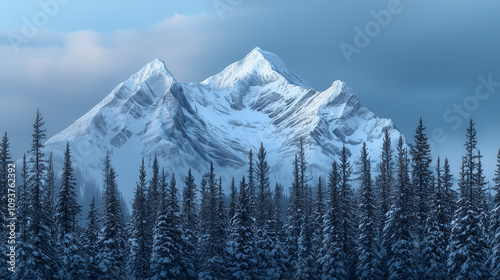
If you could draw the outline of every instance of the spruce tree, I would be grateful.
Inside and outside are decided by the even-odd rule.
[[[322,228],[323,228],[323,246],[320,252],[320,256],[318,261],[321,268],[321,279],[326,280],[342,280],[349,279],[349,273],[347,260],[347,256],[345,255],[341,231],[342,222],[341,219],[341,210],[340,203],[341,199],[339,186],[340,176],[337,163],[334,161],[332,165],[332,169],[329,175],[328,184],[328,197],[326,205],[325,204],[326,211]]]
[[[19,184],[17,188],[18,200],[18,220],[20,224],[24,224],[27,220],[28,210],[28,189],[29,185],[28,184],[28,169],[26,155],[24,152],[23,157],[21,171],[21,184]],[[25,232],[27,227],[20,227],[18,230],[18,240],[16,241],[18,244],[17,248],[18,250],[18,256],[23,254],[24,250],[20,250],[23,246],[21,245],[25,242],[27,235]]]
[[[437,162],[435,186],[432,195],[432,202],[429,216],[427,219],[422,245],[423,265],[423,271],[425,279],[434,280],[443,280],[448,279],[447,274],[447,263],[448,253],[447,255],[448,238],[450,235],[450,223],[447,206],[446,190],[443,184],[443,175],[440,162],[440,158],[438,157]]]
[[[167,193],[163,195],[163,200],[159,214],[155,225],[154,234],[154,240],[151,261],[151,271],[152,275],[151,279],[159,280],[176,279],[188,279],[188,271],[186,265],[184,251],[184,243],[182,237],[182,233],[180,229],[180,208],[178,202],[175,174],[174,173],[168,186]]]
[[[63,171],[61,177],[61,183],[57,197],[56,212],[55,216],[59,231],[59,243],[61,247],[61,255],[64,274],[64,279],[79,279],[84,273],[84,257],[81,253],[82,245],[80,241],[80,230],[78,220],[78,215],[82,209],[77,200],[76,181],[74,177],[74,172],[72,166],[70,146],[67,142],[64,158]],[[48,201],[51,200],[50,195]]]
[[[269,178],[270,172],[270,168],[266,158],[267,153],[262,142],[257,157],[257,163],[255,167],[255,173],[257,186],[256,203],[255,208],[256,206],[256,226],[260,228],[271,218],[269,214],[270,205],[271,199],[270,185]]]
[[[374,193],[371,176],[371,166],[365,141],[362,148],[360,161],[361,165],[360,179],[361,183],[360,196],[360,214],[359,233],[358,246],[357,279],[362,280],[364,279],[369,280],[382,279],[382,273],[380,269],[381,262],[381,258],[379,250],[380,246],[380,241],[377,228],[376,229],[377,221],[376,205],[374,198]]]
[[[302,217],[301,229],[300,234],[298,240],[298,245],[297,262],[295,270],[295,275],[292,279],[303,280],[308,280],[317,279],[316,263],[315,260],[313,244],[313,226],[311,216],[311,210],[306,208],[306,213]],[[310,192],[307,192],[306,202],[310,196]],[[307,208],[311,207],[310,203]]]
[[[123,215],[122,208],[119,198],[118,190],[116,182],[116,174],[114,169],[111,165],[109,151],[105,157],[103,174],[104,178],[104,194],[103,209],[102,228],[100,233],[98,242],[99,250],[98,257],[100,273],[100,279],[105,280],[125,279],[126,255],[125,257],[126,247],[126,234]]]
[[[458,194],[453,188],[453,175],[452,175],[448,158],[445,158],[443,167],[442,182],[445,195],[445,208],[447,224],[450,225],[455,211],[458,198]],[[445,237],[448,241],[450,232],[448,232],[448,236]]]
[[[88,212],[86,219],[87,221],[87,225],[84,231],[83,240],[84,244],[83,249],[85,256],[85,271],[86,279],[91,280],[97,280],[99,276],[99,272],[98,261],[96,257],[98,253],[98,239],[100,230],[101,230],[99,222],[99,214],[95,204],[95,197],[92,197]]]
[[[248,161],[249,167],[247,171],[248,175],[248,189],[249,201],[251,212],[251,216],[255,218],[256,209],[256,205],[257,201],[255,185],[255,172],[253,155],[253,151],[251,149],[249,152]]]
[[[282,198],[283,186],[276,182],[273,194],[273,200],[272,211],[273,215],[272,220],[273,225],[272,227],[278,236],[281,241],[283,236],[282,232],[283,230],[282,209],[282,201],[281,203]]]
[[[147,176],[144,163],[144,159],[143,157],[139,171],[139,179],[136,185],[135,193],[132,205],[132,214],[129,229],[129,242],[128,267],[129,273],[135,278],[133,279],[142,280],[149,279],[149,262],[150,260],[146,254],[151,250],[148,246],[147,237],[148,225],[147,221],[148,217],[146,195],[145,197],[146,183],[146,176]]]
[[[458,207],[454,215],[451,232],[448,263],[449,267],[449,279],[466,280],[487,279],[488,275],[488,270],[486,264],[487,250],[488,248],[487,239],[483,222],[483,214],[480,209],[483,200],[481,196],[483,191],[479,184],[477,174],[477,143],[476,132],[472,119],[466,133],[466,144],[465,142],[466,153],[463,157],[459,183],[460,191],[460,199],[458,202]]]
[[[226,240],[225,231],[225,219],[223,211],[221,211],[223,207],[223,203],[221,195],[221,191],[217,184],[213,164],[211,163],[209,172],[202,177],[201,190],[200,228],[199,247],[200,265],[198,276],[199,280],[208,280],[223,279],[227,278]]]
[[[37,110],[35,122],[33,126],[32,140],[30,152],[31,156],[29,160],[27,176],[27,183],[24,187],[25,203],[26,211],[22,221],[26,224],[26,229],[22,231],[20,256],[16,274],[17,279],[31,279],[35,280],[50,279],[59,279],[60,265],[56,247],[56,241],[51,233],[53,226],[53,217],[46,214],[46,208],[44,204],[44,199],[46,188],[47,160],[43,151],[44,146],[43,142],[46,137],[43,118],[39,110]]]
[[[325,206],[323,186],[321,177],[318,177],[318,183],[316,189],[316,195],[314,199],[313,208],[312,222],[313,234],[313,251],[315,256],[319,256],[319,252],[322,247],[322,234],[323,218],[325,214]]]
[[[409,176],[409,162],[407,150],[404,145],[402,136],[400,136],[397,151],[398,155],[397,162],[397,178],[396,182],[398,188],[395,193],[393,205],[388,215],[383,235],[383,245],[386,251],[387,267],[387,275],[384,277],[390,280],[414,280],[419,279],[417,257],[417,248],[418,250],[417,234],[415,231],[415,221],[413,193]]]
[[[236,212],[238,203],[238,195],[237,190],[235,184],[234,177],[233,177],[231,182],[230,189],[230,200],[228,212],[228,217],[230,221],[234,216]]]
[[[146,191],[147,206],[148,208],[147,213],[148,211],[146,238],[146,258],[149,259],[151,258],[153,243],[153,230],[158,216],[159,208],[162,202],[162,194],[161,190],[162,186],[162,175],[160,172],[160,168],[158,159],[156,154],[155,154],[152,165],[152,171],[151,176],[148,187]]]
[[[245,181],[245,177],[243,177],[240,183],[239,194],[239,199],[236,212],[231,221],[230,248],[231,252],[230,257],[231,261],[230,268],[230,272],[233,279],[251,280],[256,278],[257,274],[257,262],[255,248],[255,243],[253,229],[254,228],[253,219],[250,215],[249,194],[247,193],[248,187]]]
[[[3,245],[8,244],[7,237],[9,234],[7,226],[8,223],[7,218],[9,218],[8,211],[8,203],[9,175],[9,166],[11,158],[10,149],[10,145],[8,139],[7,132],[5,132],[4,136],[0,145],[0,237],[0,241]],[[7,253],[9,248],[6,246],[0,246],[0,253],[4,264],[8,261]],[[8,276],[7,265],[4,265],[0,270],[0,278],[7,279]]]
[[[350,184],[352,171],[347,150],[344,144],[339,160],[340,163],[339,168],[339,182],[340,198],[341,240],[344,252],[347,258],[347,266],[349,274],[349,279],[354,279],[356,271],[356,262],[357,258],[356,253],[357,220],[355,216],[355,207],[353,199],[353,191]]]
[[[430,148],[423,123],[422,119],[421,117],[414,136],[415,143],[411,150],[412,160],[412,181],[414,185],[417,202],[417,228],[420,240],[422,239],[429,210],[430,193],[432,182],[432,172],[430,168],[431,161]]]
[[[384,134],[381,157],[381,161],[379,165],[379,173],[376,178],[375,182],[377,190],[377,195],[380,202],[380,207],[378,221],[379,219],[379,225],[378,227],[380,236],[382,234],[386,219],[386,215],[389,211],[392,205],[392,195],[394,187],[394,175],[393,156],[393,152],[389,129],[384,129]]]
[[[181,225],[185,247],[185,257],[189,263],[191,263],[192,267],[188,267],[188,279],[196,279],[198,263],[198,258],[196,250],[197,244],[197,240],[196,236],[198,231],[197,224],[199,219],[198,219],[196,203],[196,187],[195,180],[190,168],[187,176],[185,179],[182,200],[183,198],[181,217]]]
[[[288,257],[287,263],[290,267],[288,272],[293,273],[294,268],[296,267],[298,247],[298,237],[299,239],[302,223],[302,217],[305,213],[302,202],[302,191],[300,181],[300,167],[299,162],[297,154],[292,164],[293,164],[292,184],[290,192],[290,200],[287,211],[287,224],[285,225],[286,231],[286,250]]]
[[[497,156],[497,167],[495,172],[495,176],[494,180],[495,184],[494,189],[496,193],[493,200],[494,208],[491,213],[489,230],[491,238],[491,247],[492,253],[490,257],[490,263],[491,275],[493,279],[500,279],[500,149]]]

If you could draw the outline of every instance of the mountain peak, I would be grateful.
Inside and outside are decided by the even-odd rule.
[[[310,88],[309,84],[290,70],[288,68],[282,59],[273,53],[265,51],[258,47],[255,47],[251,52],[246,55],[243,59],[230,65],[218,74],[209,78],[201,83],[220,88],[235,86],[233,85],[240,81],[246,82],[250,81],[254,82],[258,81],[262,81],[266,83],[276,81],[282,81],[305,88]]]

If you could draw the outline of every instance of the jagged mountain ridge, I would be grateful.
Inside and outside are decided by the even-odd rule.
[[[400,134],[390,119],[378,118],[361,104],[355,93],[344,82],[336,81],[326,90],[320,91],[311,88],[308,83],[287,68],[284,62],[275,54],[255,48],[243,59],[230,65],[221,72],[200,83],[183,83],[176,80],[161,60],[155,59],[118,86],[96,106],[70,126],[47,141],[46,148],[62,154],[67,141],[71,143],[75,165],[90,176],[100,180],[102,160],[107,150],[111,152],[113,164],[119,174],[118,183],[126,200],[131,201],[141,156],[145,157],[149,165],[155,153],[167,172],[183,177],[191,167],[198,177],[208,170],[210,162],[214,162],[217,174],[227,183],[233,175],[241,178],[247,168],[247,159],[249,148],[256,154],[261,141],[266,146],[272,174],[271,180],[288,184],[291,171],[291,163],[296,152],[299,138],[304,137],[311,176],[326,175],[333,160],[337,158],[344,144],[353,156],[352,161],[357,160],[362,142],[366,141],[373,159],[378,158],[382,144],[383,130],[389,127],[394,144]]]

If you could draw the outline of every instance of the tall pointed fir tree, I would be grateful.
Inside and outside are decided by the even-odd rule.
[[[50,279],[59,279],[60,265],[56,247],[56,241],[51,234],[51,229],[53,226],[53,219],[46,214],[46,208],[44,204],[44,197],[46,190],[47,159],[45,158],[43,140],[46,139],[43,118],[39,110],[37,108],[36,118],[33,127],[32,141],[30,152],[31,156],[29,160],[28,169],[28,177],[25,194],[26,196],[26,212],[23,221],[26,226],[26,230],[23,229],[21,238],[22,242],[21,247],[22,252],[19,255],[19,263],[16,274],[17,279],[31,279],[35,280]]]
[[[405,147],[402,136],[400,136],[397,151],[398,155],[397,162],[397,189],[395,193],[393,205],[388,215],[383,235],[383,246],[385,247],[387,256],[387,275],[384,277],[390,280],[419,280],[417,256],[416,252],[418,248],[417,235],[415,231],[414,196],[409,176],[409,162],[407,150]]]
[[[255,173],[257,186],[256,195],[256,214],[255,212],[256,226],[261,229],[265,223],[270,219],[269,212],[271,199],[270,184],[269,180],[270,172],[270,168],[266,158],[267,153],[262,142],[257,157],[257,162],[255,168]]]
[[[248,183],[247,181],[248,189],[249,201],[251,212],[251,216],[255,218],[256,208],[257,198],[255,182],[255,172],[254,163],[253,152],[251,149],[249,152],[248,161],[249,167],[247,171],[248,175]]]
[[[286,255],[283,248],[282,239],[282,230],[283,224],[281,220],[281,194],[282,190],[280,185],[276,183],[271,211],[271,219],[261,228],[257,229],[257,253],[258,279],[281,279],[286,269]]]
[[[129,273],[134,279],[141,280],[149,279],[149,262],[150,260],[147,255],[151,248],[147,248],[148,244],[147,239],[147,230],[148,225],[147,221],[148,217],[146,195],[145,197],[146,183],[146,176],[147,176],[144,163],[144,158],[142,158],[141,165],[139,171],[139,179],[136,185],[135,193],[132,205],[132,214],[129,227],[129,242],[128,267]]]
[[[84,257],[82,254],[82,245],[80,241],[80,227],[78,221],[81,208],[77,200],[76,179],[75,181],[74,172],[72,167],[70,146],[68,141],[65,151],[63,169],[61,177],[61,183],[57,197],[56,212],[55,216],[59,231],[59,243],[61,247],[61,256],[64,275],[64,279],[80,279],[85,272],[84,261]]]
[[[310,280],[317,279],[317,274],[315,258],[313,244],[313,237],[312,208],[312,194],[310,188],[306,187],[305,196],[305,202],[306,208],[305,214],[301,217],[303,218],[300,234],[298,240],[298,245],[297,262],[295,271],[295,275],[293,279],[304,280]]]
[[[479,198],[478,204],[479,212],[481,213],[481,217],[482,221],[485,226],[486,234],[488,234],[488,228],[490,207],[490,202],[486,193],[486,188],[488,184],[485,179],[483,166],[482,163],[482,155],[479,149],[477,152],[477,164],[476,181],[477,187],[476,189],[478,198]]]
[[[327,190],[328,190],[328,196],[325,208],[326,212],[324,218],[322,229],[323,229],[323,244],[318,261],[321,268],[321,279],[326,280],[344,280],[349,279],[349,275],[347,257],[344,251],[341,228],[342,224],[340,203],[341,199],[339,186],[340,176],[337,163],[334,161],[332,165],[332,169],[329,175]]]
[[[200,221],[200,233],[198,246],[201,265],[199,269],[198,278],[201,280],[208,280],[223,279],[227,278],[227,259],[225,228],[225,218],[222,210],[223,202],[221,198],[221,191],[218,186],[215,176],[213,164],[211,163],[209,172],[205,174],[201,184],[201,194]]]
[[[392,203],[392,195],[394,188],[394,175],[393,156],[393,152],[389,129],[387,127],[384,131],[383,145],[382,146],[381,161],[379,164],[379,173],[376,178],[375,182],[377,190],[377,195],[380,202],[379,219],[379,225],[378,227],[380,236],[382,234],[386,219],[386,215],[390,210]]]
[[[292,274],[295,267],[296,267],[298,247],[298,241],[300,234],[302,223],[302,217],[305,213],[305,209],[303,208],[302,199],[303,192],[301,188],[300,179],[300,168],[298,156],[296,154],[293,164],[292,186],[290,192],[290,199],[287,211],[287,224],[285,225],[286,231],[286,250],[288,257],[287,263],[289,266],[288,272]]]
[[[451,172],[451,168],[447,157],[445,159],[443,167],[442,181],[443,187],[445,194],[445,199],[447,222],[450,227],[451,223],[455,211],[458,198],[458,194],[456,190],[453,189],[453,176]],[[448,236],[446,236],[446,239],[449,240],[449,234],[452,232],[448,232]]]
[[[145,253],[147,259],[151,258],[153,242],[153,230],[158,216],[159,208],[161,204],[161,196],[163,195],[160,190],[162,187],[162,175],[160,172],[160,168],[158,159],[156,154],[155,154],[152,165],[152,169],[151,176],[148,187],[146,191],[146,197],[148,210],[147,211],[148,219],[147,217],[146,243],[146,247],[147,251]]]
[[[420,118],[419,123],[414,136],[414,145],[411,149],[412,161],[412,181],[414,185],[415,193],[417,201],[416,203],[417,219],[417,231],[420,240],[423,238],[425,225],[429,210],[429,199],[432,182],[432,172],[430,168],[431,161],[430,148],[425,131],[426,128],[423,124],[422,118]]]
[[[497,167],[495,172],[495,176],[494,180],[495,184],[494,189],[496,193],[493,200],[494,208],[491,213],[489,230],[491,238],[491,254],[489,262],[490,263],[491,275],[493,279],[500,279],[500,149],[497,156]]]
[[[24,152],[22,161],[21,172],[21,184],[19,184],[17,188],[18,200],[18,222],[23,225],[27,221],[28,209],[28,186],[29,188],[28,181],[28,169],[26,155]],[[18,250],[17,255],[19,256],[23,253],[22,246],[26,239],[25,230],[26,232],[26,227],[19,227],[17,234],[19,239],[15,242],[18,243],[17,250]]]
[[[339,180],[341,221],[341,239],[344,252],[347,258],[347,266],[349,274],[349,279],[355,279],[357,254],[356,249],[357,227],[357,220],[355,216],[355,206],[353,196],[353,191],[351,185],[350,186],[352,169],[350,163],[347,149],[344,144],[339,159],[340,163],[339,168]]]
[[[0,145],[0,237],[1,235],[0,241],[3,244],[0,248],[0,254],[2,254],[2,263],[6,263],[8,261],[7,252],[8,254],[7,237],[9,234],[7,229],[7,218],[9,218],[8,211],[9,178],[10,178],[8,170],[11,158],[10,150],[10,146],[7,134],[6,131]],[[0,270],[0,279],[8,279],[8,274],[7,267],[5,264]]]
[[[99,276],[99,272],[98,261],[96,257],[98,253],[98,239],[100,230],[99,215],[98,210],[95,203],[95,197],[92,198],[86,218],[87,224],[84,231],[83,240],[84,244],[83,249],[85,256],[85,279],[92,280],[97,280]]]
[[[447,206],[446,190],[443,184],[443,177],[439,156],[437,160],[435,186],[431,197],[432,201],[430,212],[426,223],[421,250],[423,258],[423,273],[424,279],[435,280],[444,280],[449,279],[447,276],[447,261],[448,255],[447,253],[448,239],[450,235],[450,223]]]
[[[236,210],[238,203],[238,193],[235,185],[234,176],[231,181],[230,188],[230,199],[228,212],[228,216],[229,220],[231,220],[236,212]]]
[[[99,250],[98,257],[100,273],[100,279],[105,280],[125,279],[126,257],[126,234],[123,214],[116,182],[116,174],[114,169],[111,165],[109,151],[105,157],[103,174],[104,178],[104,196],[103,207],[102,228],[98,240]]]
[[[380,247],[380,241],[377,228],[377,217],[376,206],[374,197],[374,193],[371,176],[371,165],[365,141],[362,148],[360,161],[361,165],[360,179],[361,183],[360,196],[360,216],[359,231],[358,246],[357,279],[362,280],[371,280],[382,279],[382,273],[380,269],[381,262]]]
[[[247,280],[256,279],[257,273],[257,262],[255,248],[255,242],[253,230],[253,219],[250,215],[250,209],[249,200],[248,187],[245,181],[245,177],[243,177],[240,183],[239,194],[239,199],[236,212],[234,216],[231,220],[231,233],[229,238],[230,250],[230,271],[232,279],[236,279]]]
[[[483,222],[483,214],[480,209],[483,199],[480,195],[484,193],[478,181],[477,170],[477,143],[476,132],[472,119],[466,133],[466,144],[465,142],[466,153],[463,157],[459,183],[460,191],[460,198],[453,220],[450,240],[448,266],[449,264],[449,279],[464,280],[488,279],[488,271],[486,263],[488,246],[487,239]]]
[[[325,212],[325,206],[323,185],[321,177],[318,177],[318,183],[316,189],[316,195],[314,199],[313,208],[312,224],[313,228],[313,247],[314,255],[317,257],[322,246],[322,233],[323,219]]]
[[[185,247],[185,257],[192,266],[193,267],[188,267],[188,279],[197,279],[196,277],[198,265],[198,258],[196,250],[197,244],[197,237],[198,230],[197,225],[198,221],[196,195],[196,187],[195,180],[190,168],[187,176],[185,179],[182,199],[183,199],[181,215],[181,225]]]
[[[173,174],[167,189],[167,193],[163,195],[163,200],[159,214],[155,225],[154,234],[154,240],[151,261],[151,271],[152,275],[151,279],[157,280],[178,279],[188,279],[188,274],[185,261],[184,244],[180,227],[180,210],[177,193],[175,174]]]

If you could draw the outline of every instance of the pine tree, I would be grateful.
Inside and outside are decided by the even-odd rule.
[[[23,154],[23,158],[21,170],[21,176],[22,180],[21,184],[17,187],[18,199],[18,220],[20,224],[25,224],[27,220],[28,210],[28,189],[29,185],[28,184],[28,168],[27,163],[26,154]],[[18,230],[18,240],[16,241],[18,244],[17,249],[18,247],[18,252],[17,254],[18,256],[22,254],[24,250],[19,250],[20,248],[24,247],[22,245],[26,240],[27,235],[25,232],[27,227],[20,227]]]
[[[135,278],[133,279],[142,280],[149,279],[149,257],[145,254],[152,249],[146,247],[148,246],[147,237],[147,230],[148,225],[147,220],[148,216],[145,192],[146,188],[146,176],[147,176],[144,163],[144,159],[143,157],[139,171],[139,180],[136,184],[135,194],[132,205],[132,214],[129,229],[129,248],[128,265],[129,273]]]
[[[104,194],[102,228],[98,239],[99,250],[98,257],[100,273],[100,279],[105,280],[125,279],[126,258],[125,254],[126,250],[126,234],[122,209],[116,183],[116,174],[114,169],[111,165],[110,156],[108,152],[104,161]]]
[[[247,169],[248,175],[248,189],[249,201],[251,212],[250,212],[252,217],[255,217],[256,209],[256,205],[257,201],[255,185],[255,178],[254,174],[255,170],[254,166],[253,151],[251,150],[250,149],[248,158],[249,166],[248,171]]]
[[[429,200],[432,181],[432,172],[430,168],[431,160],[430,149],[425,131],[426,127],[424,127],[421,117],[414,136],[415,143],[411,150],[412,160],[412,179],[415,190],[415,194],[417,197],[417,228],[420,240],[422,238],[429,210]]]
[[[325,209],[324,194],[322,181],[320,176],[318,182],[316,189],[316,196],[314,200],[313,208],[314,210],[312,218],[313,236],[313,251],[315,256],[319,256],[319,252],[322,247],[322,232],[323,218],[325,214]]]
[[[151,258],[153,243],[153,230],[158,216],[159,208],[162,202],[162,195],[163,195],[161,191],[162,185],[161,181],[163,176],[160,173],[160,168],[158,159],[156,154],[155,154],[152,166],[152,170],[151,177],[149,181],[149,185],[146,191],[146,195],[148,211],[147,225],[146,238],[146,244],[145,248],[148,250],[145,253],[146,258],[149,259]]]
[[[306,208],[306,213],[302,217],[303,221],[302,222],[300,234],[298,240],[298,245],[297,262],[295,271],[296,271],[295,275],[292,279],[303,280],[309,280],[316,279],[317,275],[315,259],[313,248],[313,231],[311,217],[311,210]],[[307,192],[307,196],[306,201],[308,201],[310,197],[310,192]],[[311,207],[310,203],[307,208]]]
[[[185,179],[185,185],[183,191],[183,199],[181,217],[181,224],[185,246],[185,257],[192,266],[193,267],[188,267],[188,279],[196,279],[198,260],[196,249],[197,245],[196,235],[198,231],[197,228],[197,224],[198,220],[196,204],[196,188],[195,179],[190,169],[189,168],[188,175]]]
[[[356,229],[357,227],[355,215],[355,208],[353,200],[353,192],[350,183],[352,170],[345,145],[344,145],[339,159],[340,163],[339,174],[340,205],[341,233],[341,241],[343,245],[344,254],[347,256],[347,266],[349,274],[349,279],[355,279],[356,263],[357,258],[356,253],[356,238],[357,234]]]
[[[460,199],[458,202],[458,207],[454,215],[452,226],[449,249],[449,257],[448,262],[450,279],[464,280],[487,279],[488,275],[488,270],[486,266],[487,242],[483,220],[483,214],[480,209],[482,199],[481,197],[482,190],[479,184],[477,174],[477,143],[476,132],[472,119],[466,133],[466,144],[465,142],[466,153],[463,157],[459,184],[460,190]]]
[[[337,163],[333,162],[331,171],[329,175],[328,186],[328,197],[326,205],[326,213],[324,217],[323,227],[323,246],[320,252],[319,264],[321,267],[321,279],[326,280],[342,280],[349,279],[349,274],[347,260],[347,256],[345,255],[341,232],[341,216],[340,199],[341,201],[339,186],[340,178]]]
[[[301,227],[302,217],[305,213],[302,202],[302,191],[300,181],[300,170],[299,161],[296,154],[293,164],[293,179],[291,188],[290,193],[290,200],[287,211],[287,224],[285,225],[286,229],[286,250],[288,257],[287,264],[290,265],[290,273],[293,273],[293,269],[296,267],[298,247],[298,239],[300,235]]]
[[[165,279],[188,279],[188,273],[184,257],[184,244],[180,227],[180,209],[178,202],[175,174],[173,174],[163,201],[156,223],[154,233],[154,239],[151,263],[152,279],[158,280]]]
[[[387,127],[384,131],[384,135],[382,148],[381,161],[379,165],[379,175],[377,175],[375,183],[377,188],[378,196],[380,201],[379,222],[379,234],[382,234],[385,225],[386,219],[386,215],[389,211],[391,207],[392,203],[392,195],[394,187],[394,178],[393,155],[392,145],[390,135],[389,129]]]
[[[231,260],[230,270],[232,279],[238,279],[247,280],[255,279],[257,271],[257,264],[255,248],[255,243],[253,231],[253,220],[250,214],[250,210],[248,189],[244,176],[240,182],[239,195],[239,199],[236,212],[231,221],[231,227],[230,242],[231,252],[230,256]]]
[[[27,176],[28,174],[27,184],[23,187],[27,190],[24,192],[26,205],[24,221],[26,229],[22,231],[22,235],[20,239],[23,240],[16,275],[17,279],[31,279],[35,280],[50,279],[59,279],[60,266],[54,238],[51,233],[51,229],[53,225],[52,217],[46,214],[46,208],[44,204],[44,197],[46,190],[46,186],[47,160],[43,151],[44,146],[42,142],[46,139],[43,118],[38,109],[33,127],[32,141],[30,152],[31,156],[29,160]]]
[[[456,208],[456,204],[458,199],[458,194],[453,188],[453,175],[451,174],[450,165],[447,157],[445,159],[443,167],[442,182],[444,190],[445,195],[444,200],[445,198],[445,202],[446,216],[447,224],[450,225]],[[445,237],[448,241],[450,232],[448,232],[448,236]]]
[[[0,241],[3,245],[7,244],[7,237],[9,234],[7,228],[8,223],[7,218],[9,218],[8,211],[8,205],[9,173],[8,171],[11,158],[10,149],[10,145],[8,139],[7,132],[5,132],[4,136],[0,145],[0,237],[1,235]],[[2,258],[4,264],[8,261],[7,255],[9,247],[5,246],[0,246],[0,253],[2,254]],[[6,265],[0,269],[0,279],[7,279],[8,275],[8,271]]]
[[[388,275],[386,275],[387,279],[392,280],[407,280],[418,279],[418,265],[416,260],[418,245],[416,238],[415,226],[415,220],[413,194],[409,174],[409,163],[407,150],[404,146],[402,135],[400,136],[397,151],[398,155],[397,164],[397,184],[398,188],[395,193],[394,202],[391,210],[388,214],[383,236],[383,246],[386,248],[387,268]]]
[[[200,227],[199,247],[200,265],[198,276],[199,280],[208,280],[223,279],[227,278],[226,240],[225,231],[225,219],[223,211],[221,211],[223,207],[223,203],[221,195],[221,190],[218,186],[214,171],[213,165],[211,162],[210,171],[203,177],[201,185],[201,194]]]
[[[487,226],[489,221],[489,217],[490,203],[486,194],[485,188],[488,184],[485,179],[483,166],[482,165],[482,156],[479,149],[476,156],[477,162],[476,183],[477,187],[475,189],[477,192],[477,196],[479,200],[478,203],[479,212],[481,216],[482,223],[485,225],[486,233],[487,234],[488,228]]]
[[[263,227],[266,221],[270,219],[269,213],[271,198],[270,185],[269,178],[270,172],[270,168],[266,158],[267,153],[262,142],[257,157],[257,164],[255,168],[255,173],[257,182],[256,209],[256,226],[259,228]]]
[[[99,274],[98,261],[96,257],[98,253],[98,239],[100,230],[99,217],[98,219],[99,214],[95,204],[95,197],[92,197],[88,212],[86,219],[87,221],[87,225],[84,232],[83,239],[84,244],[83,249],[85,256],[85,279],[92,280],[98,280]]]
[[[492,253],[489,260],[490,264],[491,271],[491,275],[493,279],[500,279],[500,149],[497,156],[497,168],[495,172],[495,176],[494,180],[495,184],[494,189],[496,193],[493,200],[494,208],[491,213],[489,230],[491,238],[491,245]]]
[[[448,279],[447,274],[447,263],[448,253],[447,255],[448,238],[450,235],[450,223],[446,201],[446,190],[443,184],[442,175],[442,171],[440,163],[440,158],[438,157],[437,162],[435,187],[432,196],[432,203],[430,213],[426,223],[426,227],[424,233],[424,238],[422,243],[423,269],[425,279],[434,280],[443,280]]]
[[[275,186],[273,194],[273,200],[272,211],[273,215],[272,219],[273,225],[272,227],[278,236],[281,241],[282,239],[283,224],[282,217],[282,201],[281,203],[283,187],[278,183],[276,183]]]
[[[376,208],[374,197],[374,192],[372,184],[370,159],[367,150],[366,144],[364,141],[361,153],[361,173],[360,178],[361,182],[360,199],[360,216],[358,249],[357,275],[357,279],[361,280],[364,279],[369,280],[382,279],[382,273],[380,270],[381,258],[379,250],[380,244],[380,240],[378,235],[378,231],[376,227],[377,223]]]
[[[63,171],[61,177],[61,184],[57,198],[56,211],[56,220],[59,231],[59,244],[62,246],[61,251],[62,264],[64,269],[64,279],[79,279],[84,272],[83,259],[85,257],[80,254],[82,245],[80,242],[80,230],[78,220],[78,216],[82,207],[78,204],[77,197],[76,183],[73,172],[70,147],[68,142],[65,149]],[[49,195],[48,201],[52,200]]]
[[[238,203],[238,195],[235,184],[234,177],[233,177],[231,182],[230,189],[230,200],[228,214],[228,218],[231,219],[234,217]]]

